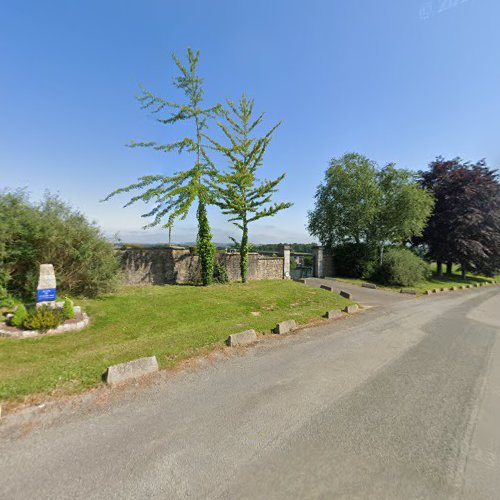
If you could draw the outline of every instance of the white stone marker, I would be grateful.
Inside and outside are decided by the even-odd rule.
[[[40,264],[39,279],[37,287],[36,300],[38,302],[54,302],[56,298],[56,280],[55,275],[54,268],[52,264]]]

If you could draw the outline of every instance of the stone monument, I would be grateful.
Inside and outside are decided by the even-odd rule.
[[[36,295],[36,299],[37,303],[53,303],[56,299],[56,281],[54,269],[52,264],[41,264],[40,267],[39,278]]]

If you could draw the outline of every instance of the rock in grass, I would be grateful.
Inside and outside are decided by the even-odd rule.
[[[233,346],[244,345],[252,343],[257,341],[257,335],[254,329],[230,335],[225,343],[229,346]]]
[[[105,382],[110,385],[115,385],[155,372],[159,369],[157,360],[155,356],[138,359],[120,364],[110,366],[105,373]]]
[[[288,320],[277,324],[273,331],[276,334],[285,334],[296,329],[297,327],[295,320]]]

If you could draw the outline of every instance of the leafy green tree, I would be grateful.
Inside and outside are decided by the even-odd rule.
[[[39,203],[32,203],[24,191],[0,193],[0,210],[2,222],[2,231],[0,231],[0,275],[6,276],[5,285],[9,294],[32,299],[36,290],[40,263],[54,263],[58,286],[58,290],[74,295],[94,296],[111,291],[116,287],[119,268],[113,245],[108,241],[97,226],[89,221],[80,213],[58,198],[49,194]]]
[[[144,147],[167,153],[171,152],[186,153],[194,159],[191,168],[177,172],[172,175],[149,175],[140,177],[136,183],[117,189],[108,195],[105,200],[119,194],[137,190],[140,193],[132,197],[124,206],[129,206],[139,201],[155,204],[151,210],[142,217],[153,217],[152,222],[145,227],[162,226],[171,229],[176,218],[185,219],[194,201],[197,201],[197,219],[198,223],[197,244],[200,256],[202,271],[202,280],[205,285],[212,283],[215,249],[207,216],[207,205],[210,200],[208,186],[216,171],[206,152],[206,146],[203,139],[206,135],[209,120],[220,114],[221,105],[202,107],[203,95],[202,80],[196,71],[200,53],[188,49],[186,66],[173,54],[173,59],[181,74],[173,80],[174,86],[185,93],[186,103],[178,103],[162,98],[143,88],[142,93],[138,98],[143,108],[149,110],[154,114],[161,116],[156,120],[162,125],[172,125],[181,122],[189,122],[193,127],[193,134],[172,143],[162,144],[153,141],[143,142],[131,142],[130,147]],[[167,117],[161,114],[168,110]]]
[[[224,112],[226,123],[218,123],[229,144],[225,146],[214,140],[210,139],[213,148],[225,156],[229,164],[228,172],[217,174],[212,185],[214,193],[214,203],[220,207],[225,215],[230,215],[230,220],[242,231],[241,242],[237,243],[240,253],[240,266],[242,282],[247,282],[248,276],[248,254],[249,250],[248,229],[249,224],[265,217],[270,217],[292,205],[291,203],[272,203],[272,196],[277,190],[277,185],[284,179],[285,173],[273,180],[258,180],[256,171],[262,166],[265,153],[272,139],[273,133],[280,124],[276,125],[263,136],[258,138],[252,137],[252,133],[263,120],[263,113],[252,119],[254,100],[248,98],[243,94],[236,106],[231,100],[227,101],[229,109]]]
[[[433,203],[432,195],[420,188],[411,172],[401,169],[396,169],[392,163],[380,170],[375,163],[364,156],[356,153],[349,153],[338,159],[333,159],[326,173],[324,183],[317,188],[315,208],[309,213],[309,232],[320,240],[323,245],[331,247],[348,244],[365,245],[370,248],[378,248],[382,259],[384,247],[389,244],[400,244],[415,235],[421,234],[432,211]]]
[[[330,247],[340,244],[350,242],[360,243],[369,241],[370,232],[379,209],[381,193],[377,181],[377,167],[375,163],[364,156],[357,153],[348,153],[337,159],[332,159],[326,172],[324,182],[317,187],[315,208],[309,213],[308,229],[311,234],[319,239],[323,245]]]
[[[389,164],[377,173],[377,182],[380,188],[380,202],[379,209],[370,232],[371,238],[375,240],[380,250],[380,261],[382,265],[384,248],[387,243],[401,243],[408,240],[414,236],[421,236],[431,215],[434,204],[434,198],[430,193],[422,189],[415,180],[415,175],[407,170],[395,168],[394,164]]]

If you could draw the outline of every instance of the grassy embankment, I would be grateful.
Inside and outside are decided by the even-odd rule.
[[[91,326],[79,332],[27,339],[0,338],[0,401],[10,405],[34,395],[33,402],[49,394],[68,394],[78,392],[101,383],[101,377],[107,366],[141,357],[156,355],[161,368],[170,367],[187,358],[222,345],[229,334],[252,328],[264,333],[269,332],[280,320],[293,319],[302,324],[319,317],[327,310],[341,308],[350,303],[336,294],[289,281],[260,281],[243,285],[237,283],[207,287],[173,286],[127,287],[117,293],[99,299],[79,301],[91,318]]]
[[[454,266],[452,275],[443,274],[440,278],[436,273],[436,263],[431,264],[432,275],[430,278],[411,287],[403,287],[403,288],[416,290],[418,294],[423,294],[428,290],[444,288],[446,289],[451,287],[469,284],[477,284],[475,283],[486,285],[490,284],[494,281],[500,280],[500,275],[493,278],[479,275],[467,274],[466,279],[462,279],[457,266]],[[379,288],[396,291],[400,291],[402,287],[400,286],[393,286],[381,285],[373,281],[350,278],[338,277],[337,280],[358,285],[365,283],[375,283]]]

